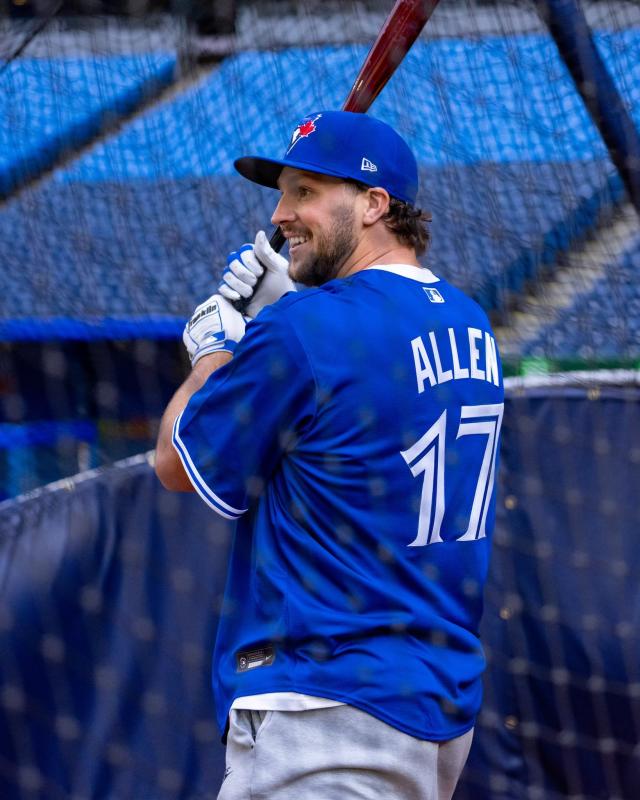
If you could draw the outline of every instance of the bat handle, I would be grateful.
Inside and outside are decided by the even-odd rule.
[[[270,245],[274,251],[279,252],[284,245],[286,240],[281,228],[277,226],[271,236],[269,242]]]
[[[278,225],[273,232],[270,238],[269,243],[272,249],[277,252],[280,252],[285,243],[286,239],[280,227]],[[251,303],[251,298],[241,298],[233,302],[234,308],[244,315],[247,307]],[[266,271],[258,278],[253,290],[252,297],[258,289],[266,273]]]

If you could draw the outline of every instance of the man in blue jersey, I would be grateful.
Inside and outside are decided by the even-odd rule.
[[[290,265],[271,249],[263,233],[229,257],[221,290],[196,309],[183,334],[194,368],[165,411],[158,440],[155,469],[167,489],[197,491],[216,513],[238,521],[232,544],[227,585],[214,654],[213,681],[219,725],[228,729],[227,770],[219,800],[259,797],[274,800],[343,800],[347,798],[450,799],[465,761],[481,699],[482,649],[477,636],[495,512],[495,482],[504,388],[496,344],[485,314],[475,303],[417,261],[429,241],[422,214],[415,206],[419,177],[415,158],[402,138],[388,125],[365,115],[324,110],[307,116],[296,128],[282,160],[246,156],[235,163],[246,178],[281,191],[272,219],[288,238]],[[246,320],[229,301],[250,299]],[[312,288],[296,292],[292,280]]]

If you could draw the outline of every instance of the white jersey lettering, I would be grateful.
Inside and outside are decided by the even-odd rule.
[[[414,360],[418,390],[419,395],[424,392],[425,377],[429,380],[429,384],[433,387],[436,383],[436,379],[427,354],[425,346],[421,338],[417,337],[411,342]]]
[[[459,330],[449,327],[445,336],[430,330],[425,337],[417,336],[411,343],[418,393],[423,393],[427,383],[432,386],[454,380],[472,379],[486,381],[499,387],[501,383],[495,338],[488,332],[472,327],[466,328],[466,336]]]

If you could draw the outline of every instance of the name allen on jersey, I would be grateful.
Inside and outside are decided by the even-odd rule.
[[[427,383],[431,386],[461,379],[473,379],[486,381],[500,387],[500,379],[496,343],[493,335],[474,327],[455,330],[451,326],[444,331],[430,331],[424,336],[418,336],[411,341],[418,393],[423,393]]]

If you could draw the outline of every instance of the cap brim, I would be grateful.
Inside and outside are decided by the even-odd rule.
[[[320,169],[315,165],[288,159],[278,160],[255,156],[240,157],[234,161],[234,167],[242,176],[255,183],[272,188],[279,189],[277,181],[284,167],[289,167],[307,172],[326,175],[350,181],[350,176],[340,172],[328,169]]]
[[[284,162],[255,156],[247,156],[239,158],[234,161],[234,167],[242,176],[255,183],[272,188],[278,188],[277,181],[285,164]]]

